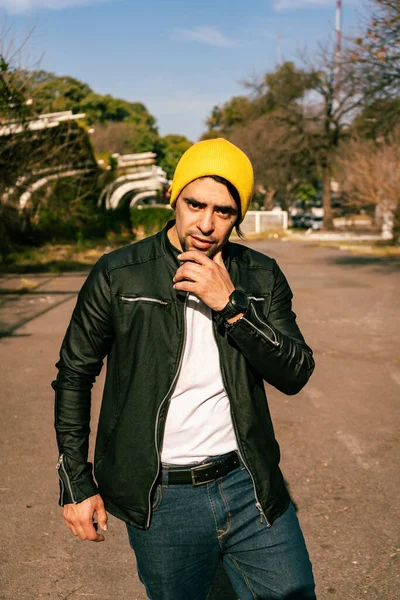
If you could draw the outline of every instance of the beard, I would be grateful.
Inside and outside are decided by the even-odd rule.
[[[205,249],[200,249],[196,247],[190,243],[190,233],[180,240],[183,251],[186,252],[191,250],[195,250],[204,253],[208,258],[212,259],[222,248],[225,244],[227,240],[224,240],[224,242],[219,244],[213,241],[209,248]]]

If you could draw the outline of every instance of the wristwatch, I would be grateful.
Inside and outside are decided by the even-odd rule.
[[[226,306],[220,311],[217,312],[223,319],[227,320],[241,313],[245,313],[249,306],[249,299],[245,292],[238,290],[234,290],[231,294],[228,302]]]

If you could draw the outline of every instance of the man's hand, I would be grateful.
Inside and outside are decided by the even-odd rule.
[[[82,540],[89,540],[99,542],[104,541],[104,536],[97,533],[97,526],[104,530],[107,530],[107,515],[102,498],[99,494],[90,497],[79,503],[75,504],[65,504],[62,509],[62,513],[64,518],[65,524],[70,531]],[[94,523],[93,518],[96,511],[98,523]]]
[[[177,258],[181,261],[188,261],[179,267],[173,279],[175,289],[192,293],[197,296],[214,311],[220,311],[225,307],[229,300],[229,296],[235,289],[228,272],[224,264],[221,251],[216,254],[212,259],[208,258],[204,253],[196,250],[181,253]]]

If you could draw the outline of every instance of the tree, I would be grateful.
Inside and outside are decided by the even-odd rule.
[[[21,76],[29,79],[29,90],[33,103],[34,111],[38,114],[67,111],[70,110],[75,113],[81,112],[81,104],[92,92],[91,88],[86,84],[74,78],[67,76],[58,77],[53,74],[42,70],[29,73],[25,71],[21,71]]]
[[[376,98],[398,97],[400,90],[400,3],[396,0],[373,0],[371,16],[361,36],[356,38],[350,55],[352,60],[356,62],[360,70],[360,79],[365,96],[372,96]]]
[[[244,150],[249,156],[254,166],[256,181],[260,190],[264,190],[264,208],[271,208],[274,198],[278,195],[286,207],[292,201],[299,186],[315,179],[315,159],[310,149],[310,140],[306,139],[302,131],[303,116],[302,111],[302,103],[308,91],[314,83],[316,75],[295,67],[292,62],[285,62],[273,72],[266,74],[262,79],[256,78],[244,80],[243,85],[251,92],[248,97],[241,96],[233,98],[222,106],[214,108],[207,122],[208,130],[202,137],[205,139],[221,135],[228,138]]]
[[[229,133],[235,126],[243,124],[249,119],[251,111],[251,101],[247,98],[243,96],[236,96],[222,105],[223,106],[215,106],[212,111],[206,122],[208,129],[207,134],[216,134],[221,135]]]
[[[397,126],[400,125],[400,98],[387,98],[374,101],[366,105],[353,121],[351,129],[355,133],[356,137],[364,137],[369,139],[376,140],[381,137],[387,138],[389,134],[393,133]]]
[[[352,203],[357,202],[362,206],[374,204],[378,207],[382,216],[383,228],[383,237],[390,238],[393,232],[393,214],[397,217],[394,225],[394,233],[397,243],[400,239],[400,225],[399,221],[400,197],[400,125],[389,137],[387,141],[376,142],[371,140],[359,139],[353,139],[346,145],[338,162],[340,182],[344,193],[351,199]]]
[[[245,127],[236,128],[228,138],[246,152],[253,164],[256,182],[264,191],[264,208],[271,209],[274,198],[279,196],[286,209],[296,197],[296,192],[303,184],[315,181],[316,175],[314,158],[308,146],[308,140],[293,127],[289,126],[281,116],[278,110],[252,121]]]
[[[118,122],[96,123],[93,128],[94,130],[91,137],[95,150],[98,155],[118,153],[119,154],[130,154],[144,152],[159,152],[160,139],[157,133],[142,123],[135,124],[129,121]]]
[[[220,106],[215,106],[206,122],[208,129],[202,138],[213,137],[216,132],[220,135],[226,135],[233,131],[237,128],[257,119],[264,115],[288,106],[292,106],[298,101],[303,99],[307,91],[312,88],[315,77],[314,73],[308,73],[301,69],[296,68],[293,62],[286,61],[273,72],[267,73],[261,80],[256,77],[245,79],[241,82],[249,92],[250,96],[238,96],[234,97]]]
[[[9,205],[4,201],[4,194],[15,182],[18,176],[26,166],[29,159],[28,155],[22,151],[20,147],[16,148],[14,143],[10,136],[0,135],[0,254],[5,253],[10,244],[11,237],[13,230],[18,228],[19,222],[18,212],[15,206]],[[20,127],[24,133],[30,112],[30,106],[26,101],[24,94],[24,81],[20,78],[17,70],[7,58],[4,53],[4,39],[0,39],[0,126],[1,134],[5,133],[3,129],[6,123],[12,123]]]
[[[286,61],[274,72],[265,74],[264,90],[259,97],[262,112],[271,112],[275,110],[295,106],[303,101],[308,91],[312,90],[318,80],[318,74],[312,70],[308,71],[295,66],[293,62]]]
[[[182,155],[188,148],[192,146],[192,142],[184,136],[178,135],[166,135],[161,140],[162,149],[160,158],[157,163],[165,170],[168,179],[172,179],[177,165]]]
[[[280,119],[291,131],[295,132],[303,147],[313,155],[314,160],[320,171],[323,191],[324,229],[333,229],[333,221],[331,195],[332,174],[338,149],[341,141],[349,136],[349,125],[354,117],[363,105],[364,99],[360,92],[360,85],[357,66],[346,58],[346,52],[339,58],[333,48],[320,46],[319,55],[311,61],[303,59],[305,66],[303,73],[305,91],[313,92],[310,94],[304,93],[302,100],[287,102],[280,111]]]
[[[102,216],[97,208],[97,200],[102,184],[103,174],[98,167],[88,135],[84,127],[75,121],[64,121],[47,128],[40,127],[31,101],[32,81],[28,72],[17,68],[11,61],[0,55],[0,243],[3,253],[16,241],[36,242],[44,236],[52,237],[61,232],[74,237],[77,231],[83,229],[83,233],[98,231],[103,226]],[[74,90],[68,97],[68,101],[79,102],[79,85],[63,82]],[[20,201],[25,193],[26,204],[22,211]],[[42,71],[39,79],[46,79]],[[54,178],[69,173],[68,177]]]

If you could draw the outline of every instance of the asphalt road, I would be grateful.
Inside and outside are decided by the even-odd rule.
[[[302,242],[258,241],[249,245],[276,258],[286,274],[294,292],[294,310],[307,341],[314,349],[317,368],[307,387],[296,397],[287,397],[269,387],[268,395],[277,435],[282,451],[282,468],[296,504],[314,566],[319,600],[400,600],[399,480],[400,320],[400,261],[354,256],[340,251]],[[124,524],[111,517],[106,543],[79,542],[64,527],[57,502],[58,492],[56,469],[57,451],[53,431],[53,393],[50,387],[61,342],[84,274],[51,275],[0,278],[0,362],[1,366],[0,495],[1,534],[0,549],[0,599],[13,600],[55,599],[60,600],[142,600],[146,597],[135,570],[133,554],[128,545]],[[220,571],[211,595],[214,600],[235,598]],[[94,421],[98,412],[103,376],[94,388]],[[13,293],[20,287],[31,290],[24,294]]]

